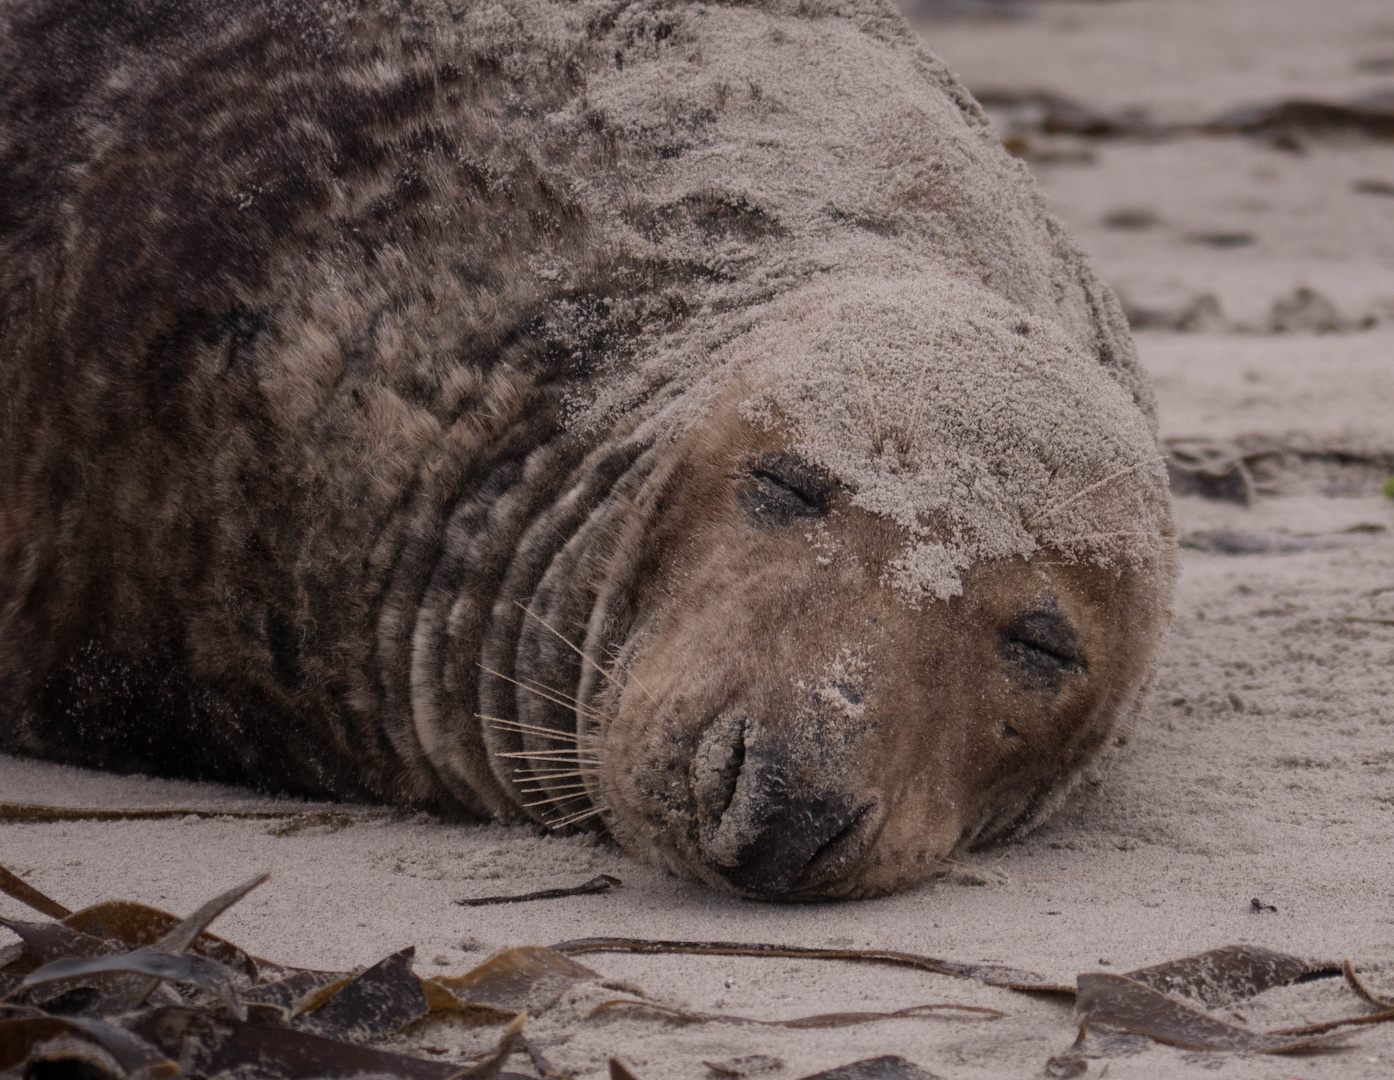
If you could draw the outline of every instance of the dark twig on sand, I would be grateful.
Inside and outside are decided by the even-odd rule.
[[[601,874],[578,886],[563,888],[555,888],[514,895],[475,897],[455,900],[456,904],[470,907],[524,902],[602,893],[623,885],[621,880],[611,875]]]

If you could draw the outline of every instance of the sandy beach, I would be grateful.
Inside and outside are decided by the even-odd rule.
[[[509,946],[609,935],[896,949],[966,962],[1011,964],[1071,985],[1079,972],[1122,971],[1245,942],[1321,960],[1351,959],[1370,986],[1394,995],[1394,503],[1380,489],[1394,469],[1394,141],[1344,129],[1232,134],[1202,130],[1216,118],[1299,98],[1346,104],[1394,94],[1394,11],[1385,0],[1059,0],[1015,5],[1005,18],[982,15],[992,4],[911,6],[916,29],[988,105],[992,119],[1033,168],[1050,203],[1135,315],[1139,352],[1157,387],[1163,440],[1244,472],[1250,503],[1178,495],[1183,568],[1173,626],[1149,705],[1066,809],[1025,840],[981,850],[941,879],[900,895],[863,903],[778,906],[732,899],[634,862],[603,840],[364,811],[281,835],[273,821],[212,816],[0,825],[0,862],[70,908],[119,897],[184,915],[212,895],[266,869],[272,879],[220,919],[213,930],[256,955],[309,968],[352,969],[414,944],[417,974],[459,974]],[[750,1075],[788,1080],[878,1054],[899,1054],[946,1080],[1010,1077],[1378,1078],[1394,1071],[1394,1024],[1348,1034],[1321,1050],[1288,1056],[1185,1051],[1136,1036],[1090,1037],[1071,1060],[1087,1070],[1061,1073],[1077,1031],[1071,1003],[932,974],[807,960],[597,954],[580,958],[607,980],[690,1010],[772,1019],[950,1003],[1000,1009],[1001,1019],[942,1014],[815,1031],[587,1013],[624,992],[589,981],[528,1021],[532,1039],[558,1070],[593,1079],[615,1055],[642,1080],[694,1080],[715,1075],[706,1064],[764,1054],[779,1061],[732,1066]],[[0,803],[109,808],[286,809],[256,792],[151,778],[111,776],[0,755]],[[1336,978],[1275,989],[1217,1014],[1259,1032],[1370,1011]],[[499,1031],[441,1018],[401,1035],[397,1047],[466,1062],[496,1043]],[[456,899],[577,884],[602,872],[624,881],[604,894],[502,906],[458,907]],[[1045,130],[1038,103],[1058,99],[1127,123],[1108,135]],[[0,916],[28,918],[25,907],[0,895]]]

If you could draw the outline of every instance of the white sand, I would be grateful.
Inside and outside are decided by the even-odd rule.
[[[264,822],[219,820],[0,826],[0,860],[71,907],[109,898],[133,898],[180,913],[263,868],[274,876],[214,927],[253,952],[293,964],[344,968],[415,943],[420,973],[461,972],[502,946],[605,934],[884,946],[968,961],[1002,961],[1067,981],[1083,970],[1120,971],[1239,941],[1371,966],[1372,981],[1394,990],[1394,550],[1390,532],[1341,533],[1354,525],[1394,527],[1394,505],[1368,486],[1338,499],[1299,483],[1250,510],[1186,497],[1177,506],[1179,527],[1329,535],[1331,547],[1292,554],[1225,556],[1184,550],[1176,624],[1151,703],[1099,788],[1024,842],[978,853],[974,869],[888,900],[785,908],[728,899],[635,864],[610,847],[504,827],[456,828],[424,820],[383,820],[277,838]],[[1394,198],[1354,194],[1347,181],[1356,175],[1394,180],[1394,145],[1314,142],[1300,159],[1245,140],[1191,140],[1097,148],[1096,165],[1041,168],[1044,187],[1105,274],[1141,303],[1216,291],[1229,318],[1260,324],[1273,300],[1304,283],[1326,290],[1349,315],[1377,314],[1383,326],[1350,335],[1140,334],[1141,357],[1157,379],[1163,435],[1225,439],[1247,434],[1394,451],[1394,305]],[[948,1001],[996,1006],[1009,1015],[990,1024],[919,1018],[824,1032],[579,1017],[585,1006],[614,993],[589,987],[531,1022],[537,1039],[558,1066],[596,1077],[614,1052],[644,1080],[708,1075],[701,1062],[757,1052],[782,1057],[784,1080],[874,1054],[900,1053],[943,1077],[1033,1077],[1075,1038],[1069,1006],[934,976],[801,961],[599,956],[588,963],[665,1001],[771,1018]],[[1394,53],[1394,11],[1369,0],[1122,0],[1116,3],[1053,2],[1039,21],[924,26],[932,45],[974,86],[1045,87],[1095,105],[1145,105],[1183,119],[1295,93],[1346,96],[1394,82],[1356,73],[1355,61]],[[1349,1036],[1339,1050],[1288,1058],[1188,1053],[1137,1040],[1090,1064],[1088,1077],[1387,1078],[1394,1063],[1394,1026]],[[61,805],[242,807],[269,801],[227,788],[97,774],[0,757],[0,800]],[[1333,980],[1275,991],[1235,1011],[1256,1029],[1276,1028],[1361,1010]],[[612,894],[508,907],[458,908],[452,898],[577,883],[603,870],[625,879]],[[467,1056],[497,1036],[441,1025],[419,1040]],[[1219,252],[1184,239],[1194,229],[1254,229],[1256,244]],[[1111,209],[1143,205],[1169,224],[1128,233],[1099,224]],[[23,916],[22,906],[0,897],[0,915]],[[1244,208],[1269,190],[1267,210]],[[1253,914],[1254,897],[1278,910]]]

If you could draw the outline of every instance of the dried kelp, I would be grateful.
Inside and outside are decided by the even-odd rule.
[[[1306,1049],[1353,1028],[1394,1019],[1394,1010],[1273,1032],[1254,1032],[1214,1017],[1189,1004],[1189,1000],[1211,1008],[1250,998],[1273,988],[1308,978],[1334,976],[1343,970],[1332,964],[1315,964],[1284,954],[1252,946],[1232,946],[1124,974],[1091,973],[1078,976],[1076,1010],[1083,1032],[1093,1025],[1121,1029],[1186,1049],[1275,1053]],[[1379,1005],[1380,999],[1366,998]]]
[[[634,1014],[643,1014],[686,1023],[722,1023],[805,1029],[836,1028],[886,1020],[916,1018],[933,1018],[982,1021],[999,1019],[1006,1015],[1002,1011],[986,1007],[941,1003],[918,1005],[891,1012],[841,1012],[820,1014],[785,1020],[770,1020],[734,1015],[696,1012],[645,1000],[615,999],[596,1005],[587,1016],[594,1017],[603,1013],[619,1011]]]
[[[992,986],[1026,992],[1074,995],[1075,988],[1053,982],[1040,974],[993,964],[972,964],[889,950],[865,949],[829,949],[756,943],[677,941],[608,937],[595,937],[568,941],[551,946],[553,950],[566,954],[608,952],[713,955],[748,957],[767,957],[845,961],[907,967],[952,977],[973,980]]]
[[[1346,959],[1342,962],[1341,972],[1346,982],[1356,994],[1369,1003],[1382,1010],[1394,1009],[1394,1000],[1377,994],[1370,990],[1358,976],[1350,960]]]
[[[49,923],[0,920],[21,942],[0,954],[0,1071],[30,1066],[116,1080],[160,1080],[180,1074],[216,1079],[251,1072],[268,1080],[304,1080],[375,1075],[415,1080],[496,1080],[510,1054],[521,1047],[525,1011],[492,1008],[491,1017],[508,1023],[495,1051],[469,1066],[387,1052],[365,1045],[399,1032],[434,1010],[464,1007],[475,989],[497,1001],[530,1001],[556,994],[561,973],[591,972],[570,959],[537,948],[521,963],[505,954],[460,980],[460,997],[442,985],[429,986],[411,972],[412,949],[403,950],[360,972],[321,972],[290,968],[251,956],[205,931],[208,923],[267,878],[264,874],[214,898],[185,919],[138,904],[110,902],[72,913],[8,871],[0,876],[0,889],[34,908],[62,918]]]
[[[113,1063],[133,1080],[163,1080],[178,1074],[179,1066],[153,1045],[122,1028],[102,1021],[78,1017],[34,1016],[0,1020],[0,1073],[29,1061],[83,1061],[72,1044],[53,1055],[44,1054],[44,1047],[65,1035],[77,1035],[79,1042],[95,1046],[109,1055]],[[74,1075],[102,1073],[90,1058],[83,1063],[89,1066],[83,1071],[73,1070]]]
[[[70,910],[48,897],[3,866],[0,866],[0,890],[29,907],[55,919],[61,919],[70,914]]]
[[[1373,100],[1348,104],[1306,99],[1293,99],[1272,104],[1245,108],[1228,113],[1210,122],[1203,129],[1211,133],[1226,134],[1233,132],[1248,134],[1289,134],[1297,132],[1306,134],[1353,133],[1378,138],[1394,138],[1394,110],[1387,102]]]
[[[1256,1033],[1217,1019],[1121,975],[1098,973],[1079,976],[1077,1012],[1083,1024],[1098,1023],[1147,1036],[1158,1041],[1188,1049],[1274,1053],[1306,1048],[1319,1041],[1320,1037],[1281,1036]]]
[[[898,1055],[883,1055],[873,1058],[864,1059],[804,1077],[800,1080],[941,1080],[938,1076]],[[613,1057],[609,1059],[610,1080],[638,1080],[634,1073]],[[709,1063],[705,1063],[717,1075],[724,1076],[731,1075],[740,1076],[744,1073],[726,1071]]]
[[[192,1076],[215,1077],[235,1075],[242,1069],[267,1080],[304,1080],[344,1078],[370,1074],[412,1080],[442,1080],[465,1077],[487,1080],[497,1076],[508,1056],[519,1048],[524,1017],[519,1015],[505,1032],[495,1051],[466,1069],[455,1063],[428,1060],[340,1041],[277,1024],[269,1012],[244,1022],[200,1009],[173,1007],[139,1014],[130,1022],[133,1029],[151,1044],[159,1047],[176,1060],[181,1072]]]
[[[427,1000],[419,979],[412,973],[411,964],[415,954],[414,947],[409,947],[386,958],[335,988],[332,994],[317,992],[315,1007],[296,1011],[295,1015],[304,1030],[338,1039],[361,1043],[379,1040],[399,1031],[428,1012]]]
[[[241,1019],[245,1019],[245,1008],[237,996],[231,972],[221,964],[198,956],[147,951],[88,958],[68,957],[52,961],[25,977],[19,984],[19,990],[57,982],[75,982],[106,974],[123,974],[145,976],[154,981],[166,980],[191,984],[208,991],[226,1004]],[[112,1009],[118,1012],[118,1005],[114,1003]]]
[[[874,1058],[864,1059],[802,1078],[800,1080],[941,1080],[938,1076],[898,1055],[883,1055]]]
[[[537,946],[521,946],[507,950],[463,975],[452,977],[438,976],[424,981],[430,989],[447,992],[460,1006],[486,1007],[511,1014],[524,1010],[535,1013],[550,1007],[573,985],[600,977],[596,972],[556,951]]]
[[[1093,973],[1078,975],[1076,988],[1061,987],[1036,974],[990,965],[973,965],[890,951],[817,949],[759,944],[653,941],[643,939],[591,938],[562,943],[552,948],[561,953],[609,951],[846,960],[906,966],[1021,991],[1074,994],[1082,1033],[1092,1025],[1121,1029],[1189,1049],[1278,1053],[1307,1048],[1350,1029],[1394,1019],[1394,1009],[1291,1030],[1257,1033],[1214,1018],[1191,1004],[1212,1008],[1242,1000],[1295,981],[1338,975],[1342,969],[1332,964],[1318,964],[1255,946],[1232,946],[1123,974]],[[595,1012],[623,1009],[688,1022],[773,1023],[746,1018],[701,1014],[645,1002],[604,1002]],[[783,1024],[787,1026],[840,1026],[835,1020],[856,1014],[831,1014]],[[1365,990],[1361,997],[1383,1008],[1384,1002]],[[863,1014],[866,1019],[886,1019],[898,1014]]]
[[[1131,139],[1152,140],[1189,135],[1253,135],[1292,138],[1296,135],[1318,136],[1330,134],[1357,135],[1380,139],[1394,138],[1394,108],[1384,94],[1349,103],[1304,99],[1292,99],[1237,109],[1198,123],[1158,123],[1134,108],[1119,111],[1095,108],[1047,90],[1004,90],[981,87],[974,92],[983,107],[996,115],[1002,127],[1009,133],[1007,141],[1011,149],[1027,135],[1064,135],[1090,139]]]
[[[1171,441],[1166,447],[1166,464],[1171,491],[1177,495],[1197,495],[1212,500],[1233,502],[1246,507],[1253,505],[1255,496],[1253,475],[1243,456],[1226,447],[1197,440]]]
[[[455,900],[455,903],[462,906],[482,906],[500,904],[508,904],[602,893],[623,885],[621,879],[607,874],[601,874],[580,885],[572,887],[548,889],[515,895],[487,896]]]
[[[33,966],[22,974],[26,976],[39,966],[61,958],[105,956],[117,951],[117,946],[99,937],[94,937],[62,923],[36,923],[0,918],[0,924],[21,938]],[[15,973],[13,963],[5,970]]]
[[[610,1057],[608,1063],[608,1068],[610,1080],[637,1080],[634,1074],[616,1058]]]
[[[1224,947],[1193,956],[1126,973],[1125,977],[1159,992],[1178,994],[1212,1008],[1253,997],[1268,990],[1308,977],[1339,974],[1339,968],[1325,964],[1314,964],[1292,956],[1255,946],[1244,945]]]
[[[59,807],[35,804],[21,804],[0,802],[0,822],[28,824],[56,823],[82,821],[165,820],[192,816],[200,818],[225,817],[260,819],[277,819],[293,816],[297,811],[253,810],[227,810],[184,808],[99,808]]]
[[[740,1078],[782,1069],[785,1063],[782,1059],[772,1055],[755,1053],[743,1055],[719,1061],[703,1060],[702,1064],[715,1076],[731,1078]]]
[[[1023,992],[1074,995],[1082,1040],[1091,1029],[1121,1030],[1193,1050],[1277,1053],[1305,1049],[1358,1028],[1394,1020],[1394,1003],[1366,988],[1351,965],[1317,964],[1259,947],[1233,946],[1129,972],[1080,974],[1074,989],[1012,967],[952,961],[890,950],[817,948],[755,943],[660,941],[624,938],[594,938],[507,950],[460,976],[417,977],[411,970],[414,949],[403,949],[360,971],[336,972],[286,967],[251,955],[206,930],[216,917],[267,879],[264,874],[217,896],[184,919],[132,902],[104,902],[74,913],[0,866],[0,890],[52,918],[52,922],[0,919],[20,940],[0,952],[0,1072],[17,1069],[123,1080],[162,1080],[181,1074],[216,1080],[252,1073],[267,1080],[345,1079],[368,1073],[411,1080],[498,1080],[511,1053],[525,1051],[544,1078],[563,1079],[521,1036],[526,1016],[550,1008],[574,987],[600,977],[569,954],[606,951],[834,960],[906,967]],[[1291,1029],[1256,1033],[1207,1013],[1293,982],[1339,975],[1373,1012]],[[782,1020],[694,1011],[634,998],[604,1000],[587,1015],[641,1015],[686,1023],[718,1023],[819,1030],[896,1019],[994,1020],[1004,1013],[988,1007],[935,1002],[888,1012],[835,1012]],[[496,1050],[470,1065],[420,1058],[371,1046],[441,1011],[465,1022],[506,1024]],[[903,1058],[888,1055],[847,1065],[803,1080],[926,1080],[932,1075]],[[1085,1060],[1078,1051],[1053,1060],[1060,1071]],[[612,1058],[611,1077],[633,1079],[626,1066]]]
[[[135,902],[119,901],[106,901],[67,915],[61,920],[64,927],[113,944],[113,948],[125,947],[135,949],[153,946],[180,925],[181,920],[170,914]],[[197,933],[186,947],[189,952],[215,960],[252,979],[257,978],[258,966],[250,956],[233,944],[204,931]]]
[[[997,114],[1005,128],[1016,135],[1027,132],[1049,135],[1069,135],[1104,139],[1125,138],[1150,138],[1171,134],[1172,127],[1155,124],[1142,112],[1135,110],[1117,112],[1093,108],[1048,90],[1023,90],[977,88],[974,93],[985,109]]]

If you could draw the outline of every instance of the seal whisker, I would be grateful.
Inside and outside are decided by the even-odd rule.
[[[587,785],[583,783],[573,783],[575,784],[530,787],[519,787],[519,794],[550,794],[560,797],[575,797],[573,796],[562,796],[558,793],[567,792],[582,792],[587,790]],[[519,780],[515,778],[514,783],[521,784],[533,782],[528,780]]]
[[[594,770],[554,775],[525,775],[526,770],[515,770],[515,775],[511,778],[514,784],[544,783],[554,780],[583,777],[599,777],[599,770]],[[584,782],[564,787],[554,785],[548,789],[538,788],[537,791],[548,790],[569,790],[573,787],[578,789],[584,787]]]
[[[518,805],[523,808],[532,808],[573,801],[579,799],[584,798],[584,794],[580,793],[568,794],[558,795],[545,799],[522,803]]]
[[[538,688],[549,693],[554,694],[577,707],[584,707],[577,698],[557,688],[533,679],[525,679],[520,681],[514,680],[520,685],[525,685],[525,688]]]
[[[511,730],[532,734],[562,742],[574,744],[579,740],[575,734],[514,721],[510,721],[484,714],[476,714],[476,718],[488,721],[495,726]]]
[[[579,657],[619,690],[623,692],[624,686],[612,674],[596,662],[581,649],[543,619],[519,601],[515,601],[516,605],[527,615],[535,620],[576,653]],[[652,696],[636,679],[636,685],[652,700]]]
[[[593,756],[559,757],[552,753],[548,753],[536,766],[526,766],[536,771],[557,771],[568,768],[582,769],[599,767],[600,759]],[[536,758],[537,754],[525,752],[521,756],[531,758]]]
[[[642,681],[631,671],[626,670],[625,675],[627,680],[633,682],[644,694],[651,701],[656,701],[653,695],[648,689]],[[619,669],[621,662],[620,657],[614,649],[607,648],[603,650],[613,664]]]
[[[553,694],[567,702],[570,706],[578,711],[585,712],[595,716],[599,715],[598,711],[584,704],[577,698],[558,689],[535,680],[524,680],[521,684],[525,688],[544,691],[548,693]]]
[[[494,726],[503,730],[549,738],[559,742],[570,744],[573,749],[579,750],[581,746],[596,747],[602,742],[598,736],[588,733],[578,734],[494,717],[487,714],[475,714],[477,718],[489,721]]]
[[[1026,521],[1026,527],[1030,528],[1042,520],[1064,509],[1100,488],[1151,464],[1165,464],[1165,459],[1159,456],[1149,458],[1117,471],[1087,486],[1061,501],[1045,508]]]
[[[487,673],[504,680],[518,687],[561,706],[580,712],[588,712],[599,718],[599,714],[575,701],[568,702],[495,670],[479,664],[480,669]]]
[[[583,776],[598,775],[600,769],[579,769],[567,771],[550,771],[546,769],[526,769],[518,768],[514,770],[515,782],[529,782],[533,780],[560,779]],[[534,774],[526,780],[517,780],[516,777],[523,774]]]
[[[584,811],[558,821],[550,823],[548,827],[554,829],[562,828],[610,811],[610,806],[594,806]]]
[[[547,750],[519,750],[504,754],[498,754],[499,758],[542,758],[550,764],[561,765],[600,765],[599,758],[564,758],[559,756],[559,751]]]

